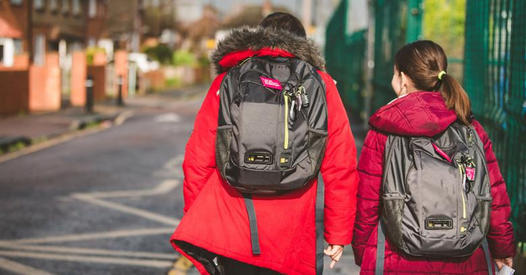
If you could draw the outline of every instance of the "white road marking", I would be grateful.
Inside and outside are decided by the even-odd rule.
[[[30,238],[14,240],[4,240],[0,241],[0,243],[15,243],[19,244],[38,243],[52,243],[61,242],[80,241],[101,239],[110,238],[126,237],[135,236],[149,235],[166,234],[172,234],[175,228],[169,227],[163,228],[145,229],[125,230],[121,230],[105,232],[93,233],[76,234],[57,236],[37,238]]]
[[[115,210],[138,216],[151,220],[170,225],[176,226],[179,224],[179,220],[177,219],[158,214],[148,211],[116,203],[110,202],[95,198],[89,195],[75,194],[73,197],[86,202],[96,205],[101,206]]]
[[[176,254],[162,253],[145,252],[137,251],[124,251],[116,250],[96,249],[76,247],[54,246],[44,246],[28,245],[24,245],[13,243],[0,243],[0,247],[7,249],[14,250],[28,250],[32,251],[53,252],[63,253],[86,254],[96,255],[117,256],[121,256],[139,258],[144,258],[163,259],[174,260]]]
[[[181,121],[181,117],[175,113],[167,113],[159,115],[153,120],[156,122],[179,122]]]
[[[16,274],[21,274],[25,275],[29,274],[34,275],[51,275],[53,274],[42,270],[36,269],[32,267],[15,262],[4,258],[0,258],[0,268],[6,270],[10,271]]]
[[[134,251],[129,251],[98,249],[75,247],[34,245],[26,245],[30,244],[53,243],[102,239],[145,235],[170,234],[174,231],[173,227],[164,228],[125,230],[107,232],[76,234],[38,238],[30,238],[14,240],[0,240],[0,247],[9,250],[0,250],[0,256],[30,258],[53,260],[130,265],[163,268],[171,267],[175,254]],[[148,211],[104,200],[101,198],[116,198],[150,196],[165,194],[173,190],[181,183],[177,179],[163,180],[163,182],[152,189],[81,193],[72,194],[67,198],[74,198],[92,204],[108,208],[173,226],[177,226],[180,220]],[[5,259],[0,258],[0,269],[8,270],[21,274],[51,275],[49,273]],[[167,171],[174,170],[184,160],[184,155],[179,155],[166,163],[160,171]],[[52,254],[42,253],[38,252],[52,252]],[[115,256],[127,257],[129,258],[120,258]],[[138,259],[136,258],[151,258],[149,259]]]
[[[172,261],[154,260],[129,259],[125,258],[103,257],[95,256],[91,256],[81,255],[79,256],[67,254],[49,254],[29,252],[11,251],[0,250],[0,255],[8,257],[17,257],[28,258],[45,259],[52,260],[69,261],[89,263],[89,262],[94,263],[118,264],[125,265],[142,266],[149,267],[164,268],[168,268],[172,266]]]
[[[172,190],[178,186],[180,182],[176,180],[165,180],[160,184],[153,189],[138,190],[120,191],[98,192],[75,194],[73,196],[79,195],[84,196],[89,196],[95,198],[111,198],[126,197],[147,196],[151,196],[155,195],[164,194]]]
[[[131,111],[128,110],[123,112],[114,120],[114,124],[116,125],[120,125],[124,123],[128,118],[133,116],[135,112]]]

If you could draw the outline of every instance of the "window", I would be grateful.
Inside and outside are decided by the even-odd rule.
[[[92,18],[96,17],[97,13],[97,1],[95,0],[89,0],[89,4],[88,11],[89,17]]]
[[[63,14],[69,13],[69,0],[62,0],[61,10]]]
[[[40,10],[44,8],[44,0],[34,0],[33,5],[33,6],[35,10]]]
[[[0,64],[3,65],[7,67],[11,67],[14,63],[15,48],[14,47],[14,40],[10,38],[0,38]]]
[[[58,4],[57,0],[49,0],[49,8],[52,12],[56,12],[58,9]]]
[[[14,5],[21,5],[22,4],[22,0],[10,0],[10,3]]]
[[[81,11],[80,2],[80,0],[73,0],[72,5],[72,12],[74,15],[78,15]]]
[[[4,60],[4,46],[1,42],[0,45],[0,64],[2,64],[3,66]]]
[[[14,54],[17,55],[23,54],[24,50],[23,47],[23,43],[21,39],[13,39],[14,43]]]
[[[35,37],[34,46],[34,50],[33,63],[36,65],[44,65],[45,61],[45,38],[43,34],[37,34]]]

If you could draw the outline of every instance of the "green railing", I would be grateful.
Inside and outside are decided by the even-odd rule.
[[[328,71],[338,81],[337,85],[344,103],[355,115],[361,114],[363,118],[396,97],[390,85],[393,72],[393,57],[396,51],[406,43],[418,39],[422,32],[421,23],[422,19],[421,0],[408,0],[396,1],[374,0],[375,25],[374,34],[375,39],[373,51],[374,55],[374,68],[372,72],[372,89],[368,92],[365,86],[365,61],[367,42],[367,30],[359,30],[350,34],[346,32],[349,21],[354,19],[348,16],[350,0],[341,0],[328,25],[327,30],[325,53]],[[372,97],[370,102],[365,100],[366,96]]]
[[[348,0],[342,0],[336,10],[328,24],[326,34],[327,45],[325,48],[325,56],[327,63],[327,69],[331,75],[337,82],[337,86],[346,109],[355,115],[361,112],[364,104],[362,93],[364,89],[363,67],[366,47],[366,43],[365,30],[360,30],[352,33],[348,33],[348,17],[347,12],[349,11]]]
[[[483,124],[493,142],[493,148],[499,161],[501,171],[505,178],[512,206],[512,218],[516,232],[516,236],[519,241],[526,241],[526,89],[526,0],[468,0],[466,10],[466,31],[464,83],[465,88],[470,96],[475,117]]]
[[[373,77],[373,89],[371,105],[371,112],[373,112],[396,97],[391,86],[391,80],[393,75],[394,57],[397,50],[407,43],[418,39],[421,34],[421,23],[422,17],[421,0],[396,1],[380,0],[376,0],[374,8],[375,16],[374,66]]]

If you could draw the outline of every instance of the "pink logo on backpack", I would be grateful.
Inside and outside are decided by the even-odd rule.
[[[465,172],[466,170],[466,176],[468,180],[473,181],[474,181],[475,177],[475,168],[471,167],[466,167]]]
[[[263,85],[263,86],[273,89],[283,90],[282,89],[281,83],[278,80],[264,77],[262,76],[260,76],[261,81]]]

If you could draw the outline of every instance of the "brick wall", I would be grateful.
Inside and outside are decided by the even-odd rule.
[[[147,91],[154,91],[163,89],[166,85],[165,84],[165,79],[164,72],[161,70],[156,70],[154,71],[150,71],[142,74],[142,78],[141,80],[143,84],[143,88]]]
[[[15,114],[21,112],[29,112],[29,70],[15,70],[11,69],[7,70],[0,69],[0,114],[3,115]]]
[[[88,75],[92,76],[93,82],[93,88],[94,98],[95,102],[104,100],[106,97],[105,85],[106,83],[106,66],[104,65],[90,65],[87,69]]]

